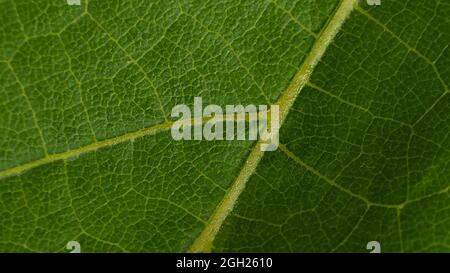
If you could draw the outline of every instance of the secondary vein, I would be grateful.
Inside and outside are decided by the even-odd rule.
[[[48,164],[55,161],[68,159],[77,157],[83,154],[94,151],[101,148],[114,145],[148,135],[153,135],[159,132],[164,131],[169,129],[174,122],[165,122],[153,126],[112,138],[95,142],[91,144],[74,149],[70,150],[60,153],[54,154],[50,154],[40,159],[36,160],[14,167],[1,171],[0,172],[0,179],[19,174],[23,172],[42,165]]]
[[[134,140],[141,137],[155,135],[162,132],[167,131],[172,127],[174,121],[167,121],[145,128],[118,136],[108,139],[98,141],[78,148],[55,154],[49,154],[42,158],[24,164],[0,171],[0,179],[19,174],[36,167],[60,160],[64,160],[77,157],[86,153],[92,152],[104,147],[107,147]],[[234,114],[216,116],[212,118],[225,121],[232,121],[230,120],[239,121],[243,119],[239,116],[236,118]],[[193,123],[198,118],[184,119],[182,122],[186,122],[186,126]],[[203,124],[210,120],[210,117],[203,117],[200,122]],[[246,115],[242,118],[248,122],[254,120],[250,117]]]

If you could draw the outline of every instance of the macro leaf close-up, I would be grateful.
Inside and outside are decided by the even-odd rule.
[[[446,0],[169,0],[0,0],[0,252],[68,252],[67,243],[76,242],[83,252],[370,252],[369,243],[375,243],[382,252],[450,252],[450,1]],[[248,112],[240,122],[237,112],[230,117],[225,109],[234,106],[250,106],[267,115],[267,123],[278,125],[270,129],[270,138],[263,139],[261,116]],[[213,118],[226,118],[227,138],[205,133]],[[240,124],[250,130],[257,123],[260,130],[257,139],[249,131],[239,136]],[[193,114],[185,119],[175,114],[178,108]],[[178,129],[185,130],[180,138],[175,138]],[[276,139],[275,147],[263,149]],[[173,129],[181,119],[184,126]],[[214,109],[215,115],[207,115],[208,109]]]

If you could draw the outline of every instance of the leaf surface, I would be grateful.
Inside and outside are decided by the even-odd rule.
[[[83,251],[158,251],[365,251],[367,242],[375,240],[381,243],[383,251],[449,251],[450,203],[448,194],[450,174],[450,93],[449,4],[445,1],[386,0],[378,7],[355,1],[236,1],[81,1],[81,6],[70,6],[64,1],[22,1],[0,0],[0,122],[0,251],[64,251],[67,241],[79,241]],[[181,103],[191,105],[195,96],[202,96],[204,105],[279,104],[281,112],[280,148],[274,152],[260,152],[260,142],[242,141],[174,141],[170,134],[172,107]]]

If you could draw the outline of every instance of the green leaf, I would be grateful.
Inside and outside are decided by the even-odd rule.
[[[0,215],[0,251],[66,251],[68,241],[79,241],[82,252],[279,251],[348,251],[367,252],[368,241],[379,241],[382,251],[450,251],[450,198],[448,194],[450,175],[450,63],[449,4],[444,0],[423,1],[383,0],[379,6],[370,6],[363,1],[349,0],[187,1],[81,1],[81,5],[68,5],[67,1],[2,0],[0,4]],[[180,103],[190,105],[200,95],[204,104],[280,105],[281,126],[279,150],[264,153],[260,149],[261,141],[174,141],[170,134],[172,107]]]

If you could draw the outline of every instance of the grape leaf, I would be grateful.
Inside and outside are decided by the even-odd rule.
[[[449,26],[450,4],[445,1],[385,0],[377,7],[357,0],[182,1],[81,1],[79,5],[69,5],[67,1],[48,1],[2,0],[0,4],[0,90],[2,97],[0,104],[0,251],[64,251],[68,241],[79,241],[82,252],[279,251],[293,252],[366,251],[368,241],[380,241],[382,251],[448,251],[450,247],[450,201],[448,196],[450,163]],[[180,103],[192,106],[194,97],[202,96],[204,105],[279,104],[282,124],[278,151],[266,152],[259,150],[262,141],[174,141],[170,134],[171,108]]]

